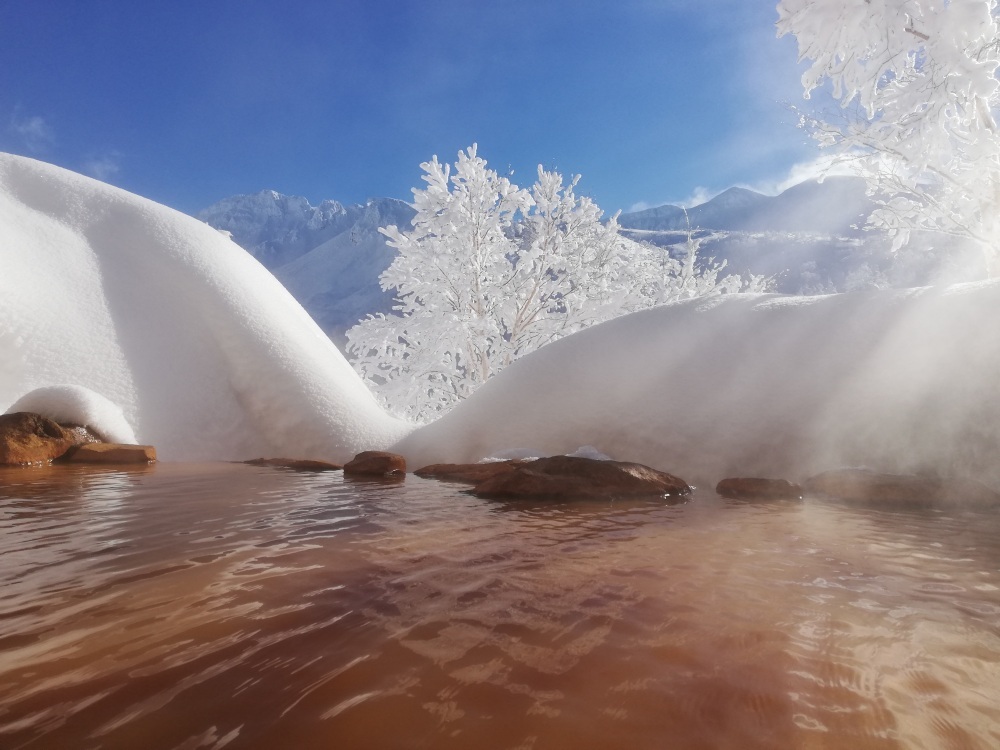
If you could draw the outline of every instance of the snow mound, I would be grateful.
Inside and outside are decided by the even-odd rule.
[[[768,295],[726,295],[708,300],[692,300],[632,314],[577,333],[518,360],[444,417],[415,431],[394,446],[414,466],[437,462],[473,462],[487,456],[508,455],[525,446],[542,455],[574,452],[583,442],[614,459],[641,462],[697,483],[714,483],[728,475],[800,479],[833,467],[864,465],[884,471],[930,471],[976,479],[1000,488],[1000,328],[990,323],[1000,304],[1000,281],[947,287],[855,293],[815,297]]]
[[[46,417],[62,425],[70,424],[85,426],[107,442],[126,444],[137,444],[133,429],[118,406],[99,394],[83,386],[63,385],[40,388],[32,391],[19,399],[8,409],[6,413],[32,412]]]
[[[361,450],[388,447],[412,427],[387,415],[331,342],[287,292],[255,259],[208,225],[160,205],[86,177],[24,157],[0,155],[0,409],[35,389],[70,383],[100,394],[120,409],[139,442],[155,445],[161,458],[169,460],[242,459],[265,454],[345,461]]]

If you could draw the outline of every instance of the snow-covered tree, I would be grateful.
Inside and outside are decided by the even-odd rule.
[[[395,225],[382,230],[399,255],[379,279],[384,290],[396,289],[399,315],[370,317],[348,331],[348,350],[354,354],[356,369],[375,383],[390,405],[407,404],[409,416],[421,417],[448,407],[469,394],[492,374],[505,354],[505,289],[512,285],[518,247],[509,230],[516,215],[528,211],[531,195],[489,169],[474,145],[466,152],[460,152],[453,176],[450,165],[442,165],[436,158],[421,164],[427,188],[415,190],[413,230],[404,234]]]
[[[926,229],[974,239],[981,244],[989,260],[996,256],[1000,234],[1000,141],[994,116],[1000,97],[996,74],[1000,58],[996,0],[781,0],[778,4],[777,35],[793,34],[797,39],[800,58],[810,62],[802,80],[806,96],[828,80],[832,95],[841,105],[840,115],[802,118],[822,145],[832,147],[842,158],[854,160],[880,205],[869,221],[895,235],[895,248],[905,243],[911,230]]]
[[[414,190],[416,215],[406,233],[393,226],[381,230],[399,255],[379,279],[383,289],[396,292],[396,314],[371,316],[348,331],[348,349],[356,368],[394,412],[422,421],[450,408],[516,359],[556,339],[621,314],[692,295],[739,291],[744,282],[737,277],[716,280],[722,266],[711,263],[696,266],[697,244],[683,260],[673,260],[665,251],[629,240],[620,234],[616,215],[605,222],[595,201],[575,193],[579,176],[566,183],[562,175],[539,168],[537,180],[529,193],[489,169],[474,145],[458,155],[454,170],[434,159],[421,165],[427,188]]]
[[[501,364],[505,365],[524,354],[565,335],[621,314],[634,305],[635,260],[645,252],[644,248],[620,235],[616,215],[602,224],[602,211],[592,199],[574,193],[580,177],[576,176],[566,185],[560,173],[547,171],[539,166],[537,179],[531,191],[532,210],[518,226],[519,248],[514,260],[509,291],[505,291],[506,356]]]
[[[727,260],[717,264],[714,258],[703,256],[703,244],[712,237],[712,233],[698,230],[691,226],[687,210],[683,208],[687,227],[684,245],[672,246],[669,253],[655,252],[637,256],[637,262],[650,265],[642,271],[643,286],[639,290],[640,307],[650,307],[678,300],[727,293],[766,292],[772,280],[761,275],[748,274],[746,279],[734,273],[719,278],[727,265]]]

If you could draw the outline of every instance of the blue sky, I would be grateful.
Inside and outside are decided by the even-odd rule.
[[[335,0],[286,3],[243,0],[155,3],[113,0],[0,0],[0,150],[31,156],[89,174],[190,213],[228,195],[268,188],[309,198],[360,202],[379,195],[410,199],[410,189],[420,183],[420,163],[435,154],[446,161],[474,141],[491,166],[530,186],[537,164],[583,177],[580,187],[608,211],[682,201],[738,184],[767,189],[782,183],[796,164],[808,163],[817,155],[786,106],[802,101],[793,40],[774,38],[775,0]]]

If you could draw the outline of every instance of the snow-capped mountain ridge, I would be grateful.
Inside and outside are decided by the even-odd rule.
[[[234,240],[268,268],[274,270],[306,253],[343,232],[356,230],[356,224],[367,230],[373,222],[408,223],[413,211],[403,202],[389,198],[372,199],[361,205],[346,206],[335,200],[327,199],[314,206],[304,197],[285,195],[272,190],[263,190],[253,194],[230,196],[197,213],[198,218],[218,229],[230,232]]]
[[[414,212],[404,201],[388,198],[371,198],[363,204],[344,205],[335,200],[324,200],[317,207],[301,196],[286,196],[271,189],[252,194],[231,196],[218,202],[198,213],[197,217],[214,227],[231,233],[233,239],[272,272],[298,300],[336,343],[343,344],[343,332],[369,313],[390,311],[393,297],[381,290],[378,277],[392,261],[394,253],[377,229],[390,225],[408,227]]]
[[[628,229],[665,231],[688,229],[688,220],[692,228],[731,231],[788,231],[850,236],[858,236],[858,228],[874,206],[865,193],[864,182],[858,178],[844,177],[830,177],[822,181],[810,180],[796,185],[775,196],[769,196],[741,187],[731,187],[708,201],[688,209],[686,217],[683,209],[669,204],[641,211],[623,214],[618,218],[621,226]]]
[[[795,294],[816,294],[878,286],[907,286],[979,278],[979,271],[969,269],[958,242],[941,243],[939,238],[918,238],[916,247],[894,257],[884,236],[861,229],[872,205],[861,179],[831,176],[825,180],[800,183],[773,197],[736,186],[687,211],[671,204],[623,215],[618,219],[627,236],[669,248],[684,245],[688,225],[704,238],[702,255],[728,261],[728,272],[760,274],[775,278],[776,291]],[[254,194],[227,197],[199,213],[198,218],[226,232],[276,276],[339,346],[344,344],[344,331],[369,314],[391,312],[393,296],[380,288],[379,277],[396,255],[377,229],[390,225],[408,228],[415,211],[399,199],[373,198],[362,204],[346,205],[328,199],[313,207],[306,198],[265,190]],[[947,265],[945,279],[940,272]]]

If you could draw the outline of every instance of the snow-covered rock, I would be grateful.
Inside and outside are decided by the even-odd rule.
[[[135,433],[118,405],[90,389],[77,385],[55,385],[35,389],[21,397],[7,409],[8,413],[25,412],[39,414],[61,425],[76,425],[87,428],[107,443],[137,444]]]
[[[162,460],[242,459],[277,454],[343,461],[363,450],[385,447],[401,437],[411,427],[386,415],[337,349],[281,285],[245,251],[203,222],[97,181],[23,157],[2,154],[0,164],[0,410],[37,388],[64,385],[82,386],[118,406],[139,442],[155,445]]]
[[[411,433],[391,449],[405,455],[410,465],[471,462],[528,447],[544,456],[571,452],[584,442],[613,459],[640,462],[708,486],[729,476],[775,476],[801,479],[832,467],[865,465],[887,472],[927,471],[979,480],[1000,488],[1000,380],[1000,331],[990,323],[1000,304],[1000,281],[939,288],[879,291],[803,298],[772,295],[731,295],[683,302],[626,316],[569,336],[515,362],[444,417]]]

